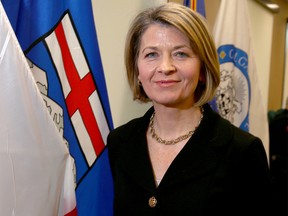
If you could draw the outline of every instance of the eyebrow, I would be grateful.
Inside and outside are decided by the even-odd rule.
[[[187,48],[192,50],[193,51],[192,47],[184,45],[178,45],[174,47],[173,46],[173,50],[175,50],[183,48]],[[154,50],[158,50],[157,46],[149,46],[147,47],[146,47],[141,51],[142,53],[146,50],[149,49]]]
[[[145,50],[149,49],[153,50],[157,50],[159,49],[155,46],[147,46],[149,47],[145,47],[141,52],[142,54]]]

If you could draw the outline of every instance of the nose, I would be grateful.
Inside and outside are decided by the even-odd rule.
[[[158,70],[159,73],[170,74],[168,73],[174,72],[176,68],[175,67],[173,63],[173,59],[168,55],[163,55],[159,63]]]

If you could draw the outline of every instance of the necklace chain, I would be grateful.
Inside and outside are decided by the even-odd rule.
[[[194,128],[195,129],[188,132],[188,133],[178,137],[178,138],[170,140],[165,140],[158,136],[156,132],[155,133],[154,124],[155,111],[151,116],[149,125],[151,134],[152,134],[152,138],[153,138],[159,143],[166,145],[173,145],[177,143],[186,139],[187,139],[193,135],[196,129],[197,129],[201,122],[203,118],[203,115],[204,111],[203,107],[200,107],[201,112],[201,116],[197,126]]]

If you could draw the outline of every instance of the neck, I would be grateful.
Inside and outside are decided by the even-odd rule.
[[[191,137],[196,129],[199,125],[203,117],[203,108],[198,107],[193,109],[193,111],[183,113],[183,111],[167,115],[167,113],[159,112],[158,113],[156,109],[155,112],[151,117],[150,122],[149,128],[150,126],[150,132],[152,136],[157,142],[168,145],[175,144],[181,141]]]

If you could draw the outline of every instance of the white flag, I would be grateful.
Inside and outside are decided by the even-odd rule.
[[[73,162],[68,150],[45,106],[30,69],[5,12],[1,2],[0,3],[0,110],[0,170],[1,174],[0,181],[0,215],[7,216],[51,216],[57,215],[62,216],[74,210],[76,205],[75,198],[75,190],[73,181],[72,166]]]
[[[214,35],[219,57],[221,74],[221,81],[217,91],[216,98],[218,109],[220,115],[232,122],[235,125],[259,137],[263,142],[268,159],[269,153],[269,130],[266,106],[264,106],[261,93],[259,88],[256,67],[253,50],[253,45],[251,40],[250,23],[248,11],[247,0],[221,0],[219,11],[216,20],[214,28]]]

